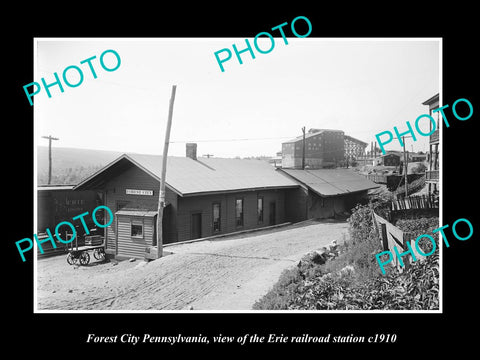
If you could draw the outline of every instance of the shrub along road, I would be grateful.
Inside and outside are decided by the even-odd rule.
[[[275,229],[228,237],[218,240],[202,241],[165,247],[165,251],[173,253],[160,259],[147,263],[138,260],[134,262],[122,261],[115,265],[115,262],[92,262],[87,266],[69,266],[63,256],[37,260],[37,310],[180,310],[193,308],[193,310],[247,310],[275,284],[284,269],[296,265],[303,255],[311,251],[320,249],[335,240],[340,244],[348,234],[348,223],[340,221],[327,220],[322,222],[311,221]]]

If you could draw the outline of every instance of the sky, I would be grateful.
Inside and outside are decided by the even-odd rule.
[[[247,52],[242,54],[243,65],[234,56],[223,64],[225,71],[221,71],[213,53],[228,47],[233,54],[232,43],[242,50],[246,46],[244,38],[111,38],[61,39],[35,38],[36,55],[33,81],[53,83],[55,71],[61,79],[65,68],[73,64],[83,70],[84,80],[78,87],[68,87],[63,83],[64,93],[56,85],[50,88],[52,97],[48,98],[44,87],[34,98],[35,145],[49,145],[42,136],[51,135],[61,140],[53,142],[53,146],[155,154],[162,154],[172,85],[177,85],[168,155],[185,156],[185,142],[198,143],[198,155],[211,154],[218,157],[274,156],[281,148],[281,143],[300,135],[302,127],[344,130],[346,134],[368,143],[375,141],[375,134],[397,127],[407,131],[406,120],[414,126],[416,117],[429,112],[423,102],[439,92],[441,68],[440,39],[383,39],[289,38],[287,46],[281,37],[275,39],[275,46],[269,54],[260,54],[254,47],[255,59]],[[115,50],[122,60],[117,70],[106,72],[99,63],[100,54],[109,49]],[[417,136],[417,142],[407,138],[406,149],[410,151],[428,151],[428,137]],[[79,62],[96,55],[92,63],[98,76],[94,79],[88,66]],[[107,67],[116,66],[113,54],[107,53],[104,59]],[[397,140],[385,146],[385,150],[401,150]],[[75,70],[69,70],[68,79],[73,83],[78,81]],[[261,49],[268,49],[270,41],[266,38],[258,43]],[[419,126],[428,133],[428,121]]]

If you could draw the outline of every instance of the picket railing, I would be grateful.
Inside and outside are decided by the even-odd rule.
[[[387,183],[387,175],[377,174],[364,174],[363,176],[372,181],[376,183],[385,184]]]
[[[414,180],[408,180],[408,193],[412,194],[422,189],[425,185],[425,177],[424,175]],[[394,197],[400,198],[405,196],[405,183],[404,179],[401,179],[401,180],[397,186],[396,190],[394,192]],[[413,175],[418,175],[416,174],[409,174],[413,179]]]
[[[391,202],[391,210],[394,211],[398,210],[417,209],[432,209],[439,208],[438,198],[432,194],[426,194],[424,195],[412,196],[393,199]]]

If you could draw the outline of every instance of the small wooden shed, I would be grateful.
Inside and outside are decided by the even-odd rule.
[[[132,209],[133,210],[123,209],[116,212],[115,215],[117,219],[117,233],[116,242],[117,256],[122,257],[143,257],[145,253],[145,249],[150,247],[156,245],[156,221],[157,211]]]

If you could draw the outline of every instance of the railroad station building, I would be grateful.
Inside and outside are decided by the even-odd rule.
[[[186,157],[169,156],[167,162],[165,205],[163,217],[163,244],[182,241],[268,226],[286,222],[285,209],[285,194],[287,190],[298,187],[297,183],[279,173],[267,161],[257,160],[210,158],[196,158],[196,149],[189,146]],[[103,192],[104,204],[110,208],[115,215],[115,221],[105,229],[106,253],[118,258],[135,257],[143,258],[147,247],[156,246],[156,221],[158,205],[162,157],[154,155],[124,154],[117,159],[77,185],[74,190],[94,190]]]
[[[378,185],[347,169],[299,170],[277,169],[266,161],[262,160],[196,157],[196,144],[187,144],[186,157],[169,156],[167,160],[166,187],[162,232],[164,244],[191,240],[309,219],[334,217],[341,212],[350,210],[367,190]],[[104,231],[106,254],[116,258],[148,258],[156,244],[156,228],[162,158],[156,155],[124,154],[74,187],[74,191],[95,191],[101,193],[105,204],[114,214],[114,220]],[[320,174],[324,180],[319,180]]]

